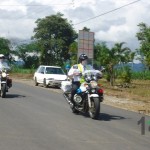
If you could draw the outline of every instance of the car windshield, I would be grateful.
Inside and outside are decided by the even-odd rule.
[[[64,75],[64,73],[62,69],[60,68],[58,68],[46,67],[46,74],[59,74]]]

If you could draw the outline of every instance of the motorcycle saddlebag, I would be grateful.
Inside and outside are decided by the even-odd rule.
[[[8,78],[7,81],[7,85],[9,88],[12,87],[12,79]]]
[[[61,88],[63,91],[64,92],[71,92],[72,84],[70,81],[62,81],[61,84]]]

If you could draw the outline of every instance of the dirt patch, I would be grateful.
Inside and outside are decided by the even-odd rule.
[[[120,108],[127,110],[134,111],[134,112],[143,113],[147,115],[150,115],[150,103],[148,102],[141,101],[137,101],[129,99],[123,98],[118,98],[114,96],[109,96],[105,94],[104,97],[104,102],[102,103],[109,105]]]
[[[122,98],[117,96],[119,95],[108,95],[106,91],[104,95],[104,99],[103,103],[105,104],[108,105],[115,107],[121,108],[127,110],[133,111],[135,112],[142,113],[144,110],[144,112],[146,115],[150,115],[150,101],[142,101],[134,100],[127,98]],[[13,78],[13,81],[18,82],[19,82],[30,85],[31,86],[35,86],[33,80],[29,78],[30,79]],[[45,88],[47,90],[53,91],[58,93],[62,93],[62,90],[57,88]],[[44,88],[42,85],[40,85],[37,87]]]

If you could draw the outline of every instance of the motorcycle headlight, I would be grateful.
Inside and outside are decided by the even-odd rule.
[[[94,93],[97,91],[94,89],[92,89],[91,92]]]
[[[6,78],[7,74],[4,72],[2,72],[2,77],[5,78]]]
[[[98,84],[96,83],[98,82],[92,81],[90,83],[92,88],[96,88]]]

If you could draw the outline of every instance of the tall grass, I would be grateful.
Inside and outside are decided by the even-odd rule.
[[[135,79],[144,80],[150,80],[150,71],[144,71],[140,72],[132,72],[132,79],[137,80]]]
[[[11,68],[11,73],[15,73],[26,74],[33,74],[35,71],[35,69],[27,69],[22,67],[14,66]]]

